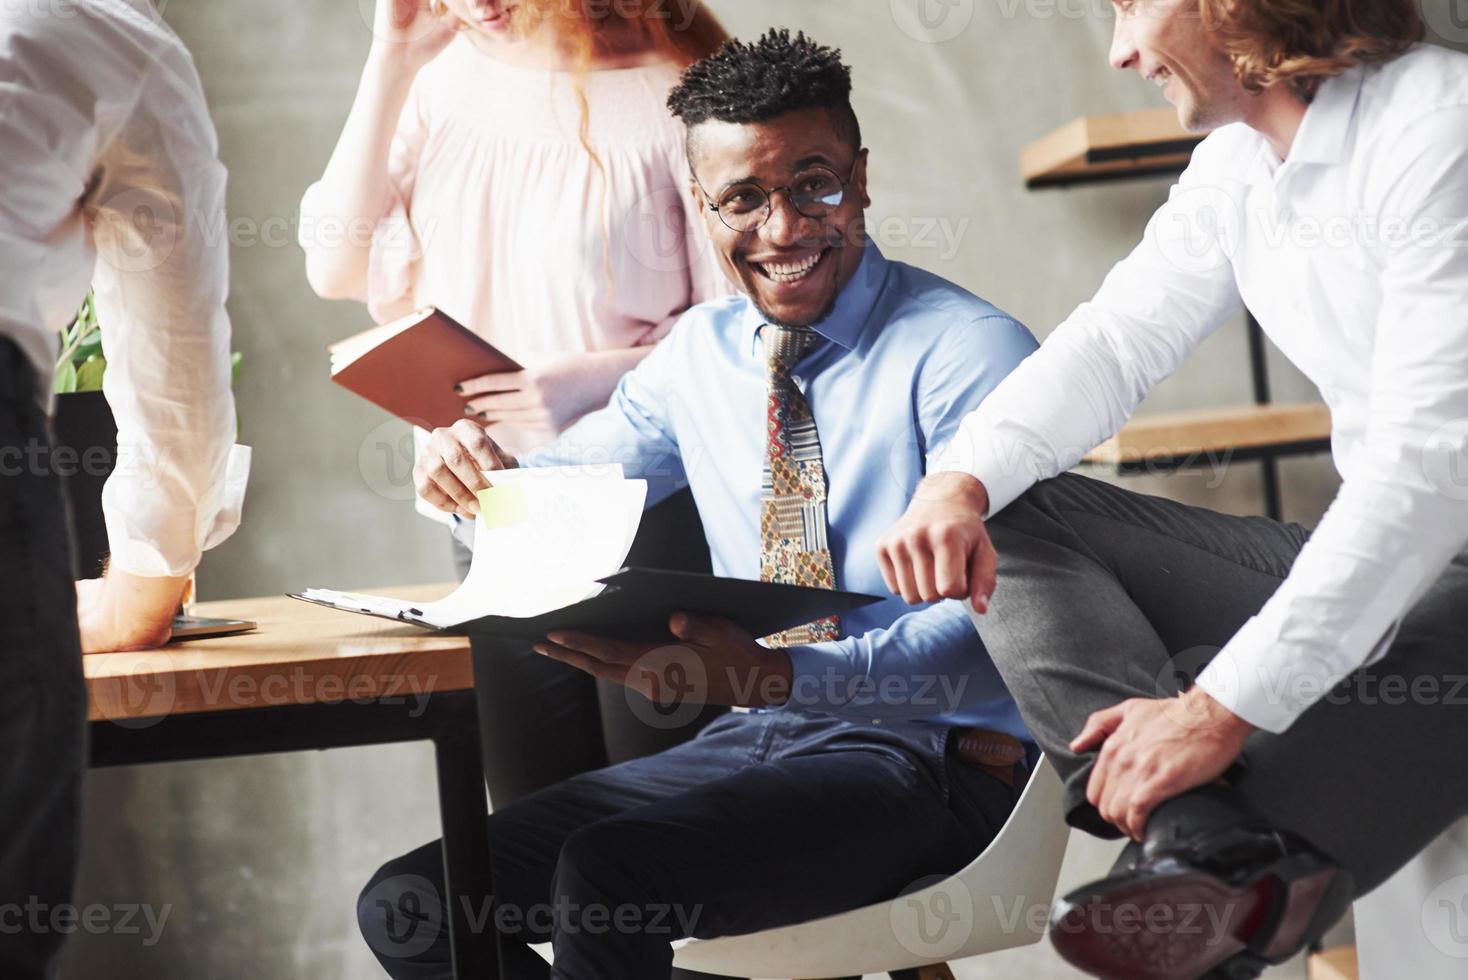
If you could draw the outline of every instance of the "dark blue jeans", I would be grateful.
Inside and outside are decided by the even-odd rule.
[[[498,643],[493,655],[478,662],[491,673],[480,678],[479,689],[482,747],[486,780],[493,805],[501,809],[525,796],[583,772],[659,752],[686,741],[727,709],[713,705],[679,718],[679,724],[649,724],[644,720],[656,710],[636,692],[609,681],[600,681],[533,652],[528,644],[520,648]],[[690,492],[684,489],[646,511],[625,565],[708,573],[711,567],[702,525]],[[461,579],[467,573],[472,553],[455,540],[455,557]]]
[[[471,916],[505,936],[508,977],[572,980],[656,980],[670,975],[673,939],[747,933],[815,918],[897,896],[915,884],[959,870],[988,844],[1013,809],[1017,791],[992,776],[964,765],[949,752],[949,729],[915,724],[856,725],[821,715],[788,712],[730,714],[709,725],[696,739],[658,754],[575,777],[514,803],[489,817],[497,903],[492,913],[471,909]],[[357,910],[364,936],[389,974],[402,980],[451,977],[439,844],[435,841],[383,866],[364,889]],[[555,944],[554,973],[523,944],[546,941]]]
[[[69,902],[78,858],[80,778],[85,762],[85,694],[76,621],[71,554],[60,483],[51,461],[50,440],[45,418],[34,399],[34,370],[12,341],[0,337],[0,743],[6,755],[0,766],[0,978],[43,978],[63,936],[47,926],[54,911]],[[26,911],[28,906],[42,910],[38,917]]]

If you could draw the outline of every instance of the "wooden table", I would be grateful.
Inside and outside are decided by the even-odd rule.
[[[482,911],[493,893],[485,822],[487,811],[469,638],[439,634],[370,617],[352,615],[281,596],[202,603],[194,610],[200,616],[257,620],[258,631],[234,636],[174,643],[155,651],[86,655],[83,665],[89,694],[90,766],[101,767],[425,740],[433,740],[445,858],[445,884],[455,976],[493,979],[500,975],[495,930],[470,928],[470,914]],[[452,584],[373,590],[398,597],[430,599],[451,592]]]

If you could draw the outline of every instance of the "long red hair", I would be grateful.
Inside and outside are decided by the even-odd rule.
[[[576,95],[581,110],[580,139],[600,170],[601,164],[588,140],[590,113],[582,82],[598,56],[619,53],[650,53],[682,69],[714,53],[730,37],[717,19],[699,0],[523,0],[520,10],[532,25],[554,19],[557,43],[570,58],[577,83]]]
[[[580,114],[578,138],[606,187],[606,169],[590,140],[590,107],[583,84],[598,57],[651,54],[681,69],[714,53],[730,36],[701,0],[522,0],[517,10],[523,32],[537,32],[548,27],[554,34],[554,42],[569,59]],[[604,272],[610,285],[612,278],[610,238],[607,213],[601,215]]]

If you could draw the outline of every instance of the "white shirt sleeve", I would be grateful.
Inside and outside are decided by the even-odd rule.
[[[1082,305],[968,417],[939,459],[937,469],[966,471],[978,478],[988,491],[991,515],[1000,511],[1034,483],[1068,470],[1095,446],[1117,432],[1151,389],[1168,376],[1240,303],[1228,256],[1238,233],[1238,190],[1217,177],[1221,132],[1202,143],[1166,203],[1153,216],[1137,249],[1113,268],[1093,300]]]
[[[1386,652],[1400,617],[1417,601],[1468,539],[1468,134],[1468,107],[1438,111],[1369,150],[1365,197],[1381,228],[1407,229],[1400,237],[1384,236],[1376,252],[1383,295],[1371,363],[1369,419],[1364,446],[1354,459],[1340,491],[1278,591],[1202,672],[1197,683],[1247,722],[1280,733],[1350,672]]]
[[[51,376],[59,351],[58,329],[70,320],[86,292],[87,266],[76,203],[85,192],[89,157],[95,137],[88,113],[83,115],[59,80],[46,73],[48,62],[15,25],[0,18],[0,284],[0,333],[20,346],[36,370],[38,403],[49,411]],[[70,255],[57,256],[69,244]]]
[[[230,324],[224,307],[228,281],[228,239],[225,221],[225,169],[218,159],[216,138],[195,69],[182,45],[170,36],[143,81],[133,111],[110,144],[100,147],[96,178],[82,205],[98,254],[92,281],[108,366],[103,387],[118,427],[118,465],[102,491],[112,567],[142,576],[181,576],[194,569],[204,551],[226,539],[239,524],[249,460],[249,448],[235,445],[236,419],[230,384]]]

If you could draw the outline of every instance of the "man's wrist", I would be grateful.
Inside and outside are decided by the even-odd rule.
[[[1253,725],[1226,707],[1200,686],[1195,685],[1182,696],[1189,717],[1198,719],[1209,727],[1229,737],[1241,742],[1257,729]]]
[[[988,513],[989,497],[987,489],[979,479],[964,471],[952,470],[928,474],[920,483],[915,498],[930,502],[950,502],[975,511],[982,516]]]
[[[84,653],[95,653],[148,648],[160,645],[169,639],[174,617],[189,580],[185,577],[152,577],[133,575],[110,566],[101,580],[87,580],[78,583],[78,624]]]
[[[166,618],[171,621],[188,587],[189,577],[159,577],[135,575],[110,566],[103,577],[100,599],[105,611],[123,622],[133,620],[152,620]]]

